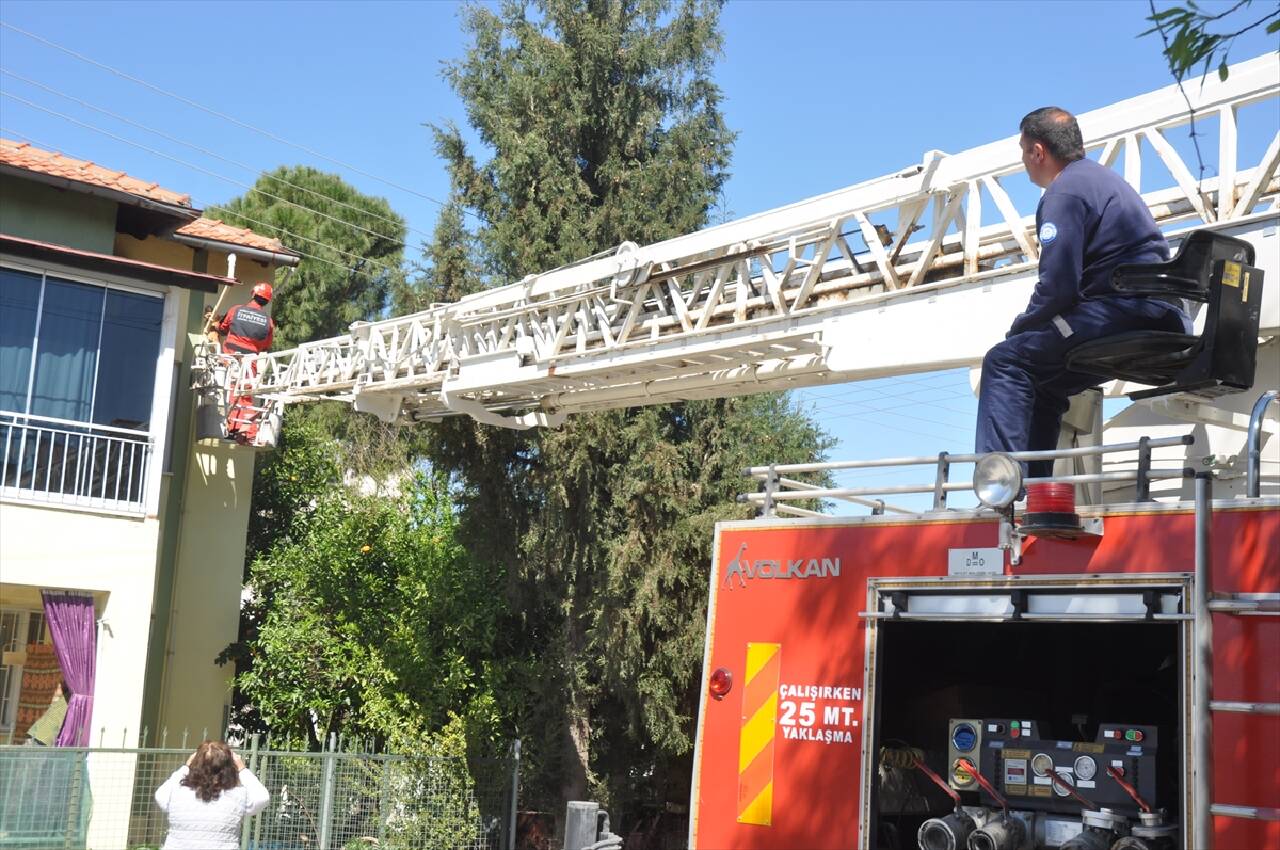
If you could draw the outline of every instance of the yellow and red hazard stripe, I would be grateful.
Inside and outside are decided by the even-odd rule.
[[[747,643],[745,683],[742,692],[742,714],[740,734],[737,821],[746,824],[771,825],[774,751],[780,675],[781,645],[777,643]]]

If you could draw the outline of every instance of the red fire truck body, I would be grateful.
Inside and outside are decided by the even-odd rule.
[[[1020,724],[1079,752],[1101,752],[1103,736],[1159,737],[1161,768],[1144,779],[1171,826],[1163,846],[1192,849],[1194,749],[1191,739],[1195,617],[1191,613],[1197,530],[1196,509],[1183,503],[1114,506],[1082,516],[1102,518],[1102,533],[1073,539],[1029,538],[1017,566],[996,546],[1000,520],[990,512],[956,511],[901,517],[760,520],[722,523],[716,533],[691,804],[690,846],[697,850],[914,849],[922,820],[949,812],[951,804],[922,772],[886,767],[893,753],[914,752],[953,785],[956,718],[984,718],[976,726],[1004,733],[1004,775],[987,777],[1005,791],[1011,811],[1038,800],[1058,813],[1023,814],[1028,835],[1018,847],[1057,847],[1076,834],[1083,806],[1042,780],[1023,786],[1023,762],[1009,762]],[[1274,715],[1238,710],[1212,711],[1212,801],[1256,810],[1237,817],[1212,816],[1215,850],[1280,848],[1280,822],[1268,820],[1280,806],[1280,725]],[[1275,498],[1218,500],[1207,523],[1213,592],[1240,598],[1272,599],[1280,590],[1280,505]],[[1213,704],[1280,704],[1280,618],[1213,613]],[[1064,770],[1082,796],[1126,799],[1106,773],[1087,781]],[[979,804],[977,785],[960,795],[967,806]],[[897,793],[881,785],[889,778],[899,779]]]

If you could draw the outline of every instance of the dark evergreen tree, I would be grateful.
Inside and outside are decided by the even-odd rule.
[[[768,395],[577,416],[560,429],[521,434],[454,420],[438,426],[429,452],[435,465],[453,472],[462,489],[461,532],[475,564],[498,564],[506,570],[508,611],[496,638],[490,688],[529,755],[528,802],[559,812],[563,799],[599,798],[628,818],[647,803],[687,802],[713,525],[717,520],[747,515],[733,498],[746,485],[740,470],[750,463],[812,460],[823,453],[828,440],[782,396]],[[726,177],[733,134],[724,125],[711,69],[720,44],[716,1],[546,0],[466,9],[462,19],[472,47],[446,71],[489,158],[479,161],[455,126],[437,129],[438,147],[451,172],[454,214],[442,217],[428,257],[433,270],[419,304],[509,282],[630,241],[645,244],[703,227]],[[463,229],[462,207],[484,222],[473,235]],[[474,240],[481,250],[475,263],[459,248]]]
[[[294,273],[284,276],[276,287],[271,313],[277,322],[274,348],[290,348],[302,342],[343,334],[352,322],[380,317],[392,292],[402,288],[405,224],[384,199],[362,194],[337,176],[305,166],[282,166],[259,178],[252,191],[208,212],[224,221],[276,238],[305,255]]]

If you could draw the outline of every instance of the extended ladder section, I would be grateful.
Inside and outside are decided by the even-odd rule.
[[[345,400],[388,421],[424,421],[465,413],[480,421],[519,428],[558,423],[567,413],[752,393],[976,364],[1030,297],[1038,256],[1033,213],[1039,195],[1025,178],[1016,136],[951,155],[931,150],[918,165],[826,195],[651,245],[624,244],[614,251],[405,317],[353,325],[350,334],[256,357],[233,392],[259,398],[266,407],[325,399]],[[1218,145],[1201,145],[1210,177],[1200,182],[1169,139],[1189,121],[1187,100],[1176,85],[1079,116],[1087,148],[1102,164],[1120,168],[1166,230],[1184,225],[1214,228],[1259,243],[1260,265],[1276,265],[1260,242],[1266,228],[1276,228],[1280,135],[1268,121],[1269,144],[1257,162],[1238,163],[1237,115],[1246,107],[1280,96],[1280,59],[1274,54],[1236,65],[1225,82],[1215,79],[1187,86],[1186,94],[1200,122],[1217,123]],[[1273,286],[1263,308],[1262,333],[1280,330],[1280,309]]]

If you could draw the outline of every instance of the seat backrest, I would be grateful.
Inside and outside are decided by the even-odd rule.
[[[1119,265],[1113,273],[1112,284],[1118,292],[1134,295],[1183,298],[1202,302],[1209,301],[1211,280],[1216,261],[1230,260],[1252,267],[1254,259],[1254,247],[1248,242],[1208,230],[1198,230],[1190,233],[1183,240],[1176,255],[1169,261],[1161,263]]]
[[[1253,250],[1248,251],[1249,262],[1228,257],[1211,259],[1210,287],[1207,300],[1204,331],[1196,357],[1187,369],[1188,381],[1193,376],[1207,376],[1213,378],[1214,388],[1210,394],[1248,389],[1252,386],[1254,379],[1264,276],[1262,270],[1252,267]]]

